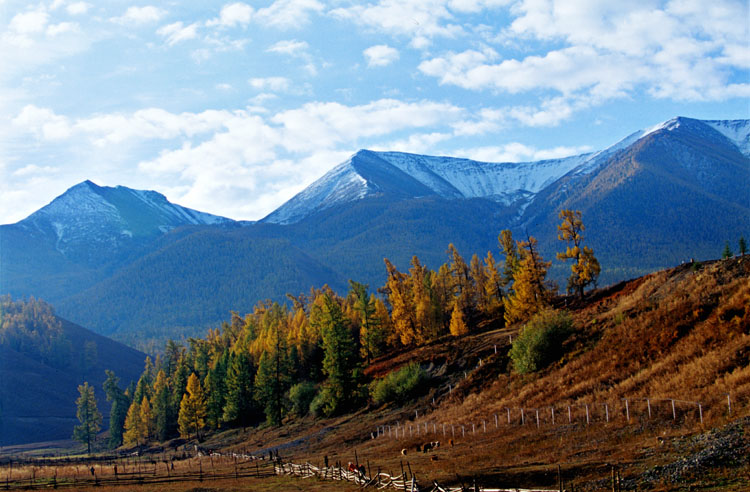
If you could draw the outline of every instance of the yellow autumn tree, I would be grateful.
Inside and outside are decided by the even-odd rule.
[[[454,336],[459,336],[469,333],[468,327],[465,322],[463,312],[457,301],[454,306],[453,311],[451,317],[449,328],[450,333]]]
[[[124,425],[123,443],[127,445],[140,445],[145,442],[146,432],[143,426],[141,418],[141,406],[139,402],[133,401],[128,410]]]
[[[205,397],[198,377],[195,373],[191,373],[187,383],[187,391],[183,396],[180,406],[178,418],[178,423],[180,435],[184,438],[189,438],[193,436],[197,439],[200,439],[200,432],[205,426],[206,406]]]
[[[548,305],[552,294],[552,289],[546,279],[547,271],[551,263],[543,260],[537,249],[537,240],[532,236],[525,241],[518,242],[518,247],[520,260],[517,268],[513,275],[513,293],[504,299],[505,313],[505,321],[509,324],[519,321],[525,321]]]
[[[397,270],[386,257],[385,261],[387,273],[386,289],[388,296],[388,300],[391,306],[391,318],[395,332],[402,345],[408,345],[416,342],[416,325],[414,305],[410,286],[407,280],[407,275]]]
[[[483,288],[486,299],[486,304],[484,314],[488,316],[492,316],[499,315],[499,311],[502,306],[503,292],[502,278],[497,266],[495,259],[490,251],[484,261],[485,265],[485,276]]]
[[[145,395],[140,405],[139,419],[140,417],[141,424],[145,438],[147,441],[153,437],[155,433],[154,430],[154,418],[151,404],[148,398]]]
[[[565,252],[557,253],[557,259],[564,261],[570,259],[574,260],[571,269],[571,274],[568,280],[567,292],[575,291],[579,297],[583,298],[584,290],[588,285],[595,284],[601,270],[600,264],[595,257],[592,249],[586,246],[581,247],[585,227],[582,221],[582,215],[580,211],[564,210],[560,211],[559,218],[563,221],[558,227],[558,240],[566,241],[568,245]]]

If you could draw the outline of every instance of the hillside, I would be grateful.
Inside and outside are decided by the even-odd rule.
[[[747,490],[750,467],[750,364],[750,256],[673,268],[597,291],[583,303],[559,297],[558,308],[567,305],[575,321],[575,333],[565,344],[565,355],[543,371],[525,376],[512,372],[507,354],[509,338],[517,336],[518,327],[439,340],[427,346],[390,355],[374,362],[367,372],[377,377],[417,360],[433,378],[407,406],[376,406],[334,419],[290,419],[278,430],[231,431],[209,438],[204,446],[251,450],[260,455],[270,449],[278,449],[285,460],[320,464],[325,454],[332,461],[353,461],[356,452],[359,461],[394,474],[407,462],[422,485],[437,480],[442,484],[478,483],[484,486],[557,488],[557,465],[566,483],[585,490],[609,489],[610,465],[616,466],[625,489],[681,490],[690,487],[727,490]],[[442,447],[428,454],[414,451],[419,443],[440,439]],[[407,437],[393,438],[397,426]],[[525,425],[520,425],[521,409],[526,410]],[[674,420],[670,400],[676,399]],[[378,428],[384,435],[371,440]],[[456,446],[445,446],[452,436]],[[586,407],[591,421],[586,424]],[[567,409],[572,408],[569,424]]]
[[[11,302],[8,298],[2,298],[2,322],[0,326],[0,435],[0,446],[71,438],[73,426],[77,424],[75,400],[78,396],[77,386],[86,381],[94,387],[98,406],[105,419],[105,429],[108,421],[109,404],[105,399],[102,387],[106,369],[113,370],[126,387],[130,381],[136,381],[144,367],[145,354],[116,342],[55,316],[50,307],[40,301]]]

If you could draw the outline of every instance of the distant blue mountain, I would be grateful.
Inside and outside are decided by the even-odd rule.
[[[326,283],[342,291],[350,278],[378,287],[385,281],[384,256],[404,270],[414,254],[433,269],[448,259],[445,252],[450,241],[467,257],[492,250],[498,258],[497,234],[507,227],[519,238],[528,233],[538,238],[545,258],[552,259],[562,246],[557,239],[558,212],[565,207],[583,211],[587,244],[593,247],[603,267],[601,283],[609,283],[694,258],[717,258],[725,242],[750,237],[750,120],[712,121],[677,118],[637,132],[602,151],[561,159],[521,163],[494,163],[393,152],[358,151],[258,223],[240,223],[179,207],[155,192],[100,187],[85,181],[20,223],[0,227],[0,292],[40,296],[55,304],[62,315],[94,330],[128,341],[193,335],[228,318],[229,310],[248,311],[260,299],[284,300],[286,293],[296,294]],[[569,267],[555,262],[552,273],[561,280]]]

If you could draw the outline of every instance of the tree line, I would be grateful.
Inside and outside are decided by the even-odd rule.
[[[545,277],[551,263],[542,258],[532,235],[517,241],[509,230],[503,230],[497,239],[503,260],[497,260],[491,251],[481,260],[476,254],[467,263],[452,243],[448,247],[449,260],[435,271],[425,267],[415,255],[407,272],[401,272],[386,258],[387,283],[372,293],[367,285],[350,280],[347,295],[339,295],[326,285],[299,296],[288,295],[289,303],[262,301],[244,317],[233,311],[229,321],[209,331],[205,338],[190,338],[184,346],[170,339],[155,360],[147,357],[144,370],[138,381],[123,390],[117,376],[110,370],[103,385],[107,400],[111,402],[109,446],[140,445],[176,437],[202,439],[206,433],[229,427],[245,427],[265,424],[278,427],[286,416],[331,416],[354,410],[367,402],[377,390],[379,396],[389,393],[375,384],[368,386],[363,370],[372,360],[400,347],[422,345],[444,336],[460,336],[487,325],[501,325],[525,321],[548,307],[558,287]],[[584,226],[579,211],[562,210],[558,236],[567,246],[556,258],[572,262],[567,291],[583,297],[586,288],[595,284],[601,268],[591,249],[582,245]],[[80,387],[79,413],[97,415],[90,409],[81,412],[81,401],[88,401],[93,389],[87,384]]]

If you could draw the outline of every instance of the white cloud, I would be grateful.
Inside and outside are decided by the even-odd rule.
[[[475,14],[507,5],[512,0],[380,0],[374,3],[360,4],[332,9],[329,14],[337,18],[350,21],[393,36],[410,38],[412,47],[422,50],[431,46],[433,38],[454,38],[466,32],[458,16],[468,13]]]
[[[86,13],[91,6],[91,5],[85,2],[80,1],[68,5],[65,10],[71,15],[81,15]]]
[[[39,166],[34,164],[30,164],[25,166],[14,171],[12,175],[16,177],[27,177],[31,176],[48,175],[57,171],[58,169],[54,167],[50,166]]]
[[[70,136],[72,132],[71,125],[66,117],[55,114],[52,110],[45,108],[41,108],[31,105],[27,105],[12,121],[14,125],[32,132],[39,138],[43,138],[49,140],[59,140],[64,139]]]
[[[41,32],[45,29],[49,20],[49,15],[43,7],[41,7],[36,10],[26,12],[15,15],[11,20],[8,26],[10,30],[20,34],[31,34]]]
[[[291,82],[288,78],[282,77],[268,77],[266,78],[253,78],[249,80],[249,83],[253,88],[264,91],[281,92],[285,92],[289,90],[291,86]]]
[[[198,23],[193,23],[186,26],[180,21],[163,26],[157,30],[157,34],[165,38],[168,45],[172,46],[178,43],[193,39],[197,37],[197,33]]]
[[[484,162],[530,162],[549,159],[554,159],[577,155],[589,152],[592,150],[589,146],[581,146],[573,147],[563,146],[547,149],[537,149],[531,146],[516,142],[512,142],[501,146],[488,146],[456,151],[456,155],[461,155],[473,160]]]
[[[220,12],[219,18],[210,20],[205,23],[209,26],[234,27],[238,25],[247,26],[251,20],[254,10],[252,7],[244,3],[238,2],[224,5]]]
[[[165,10],[154,6],[146,6],[140,7],[130,6],[122,16],[110,18],[110,20],[116,23],[124,25],[137,26],[157,22],[163,18],[167,13]]]
[[[70,33],[78,30],[79,28],[78,24],[69,22],[62,22],[57,24],[50,24],[47,28],[45,32],[49,37],[53,37],[58,36],[62,34]]]
[[[527,126],[553,125],[568,118],[577,111],[644,91],[656,98],[666,98],[681,101],[708,101],[739,97],[750,92],[750,85],[744,81],[730,82],[732,70],[746,70],[750,64],[747,47],[750,25],[736,20],[748,18],[748,4],[744,2],[718,0],[710,5],[692,0],[676,0],[663,4],[651,2],[602,2],[598,0],[523,0],[514,4],[510,12],[516,17],[502,36],[508,43],[537,40],[541,52],[518,58],[502,58],[500,54],[489,48],[442,53],[425,60],[418,67],[423,74],[437,78],[440,84],[457,86],[469,90],[490,90],[494,92],[514,94],[535,92],[541,95],[541,104],[509,108],[508,115]]]
[[[397,60],[399,57],[399,51],[387,45],[375,45],[364,50],[363,53],[367,59],[369,67],[377,67],[386,66]]]
[[[274,53],[284,54],[292,56],[297,56],[304,55],[309,47],[308,42],[293,40],[282,40],[269,47],[266,51]]]
[[[310,13],[321,13],[324,9],[324,5],[320,2],[316,0],[276,0],[269,7],[258,9],[257,14],[258,22],[267,25],[282,29],[296,28],[301,27],[310,22]]]

